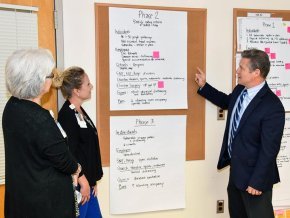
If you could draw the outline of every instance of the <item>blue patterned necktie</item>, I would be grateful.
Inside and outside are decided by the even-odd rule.
[[[231,157],[232,149],[232,143],[237,131],[241,117],[241,111],[244,99],[247,94],[247,90],[245,89],[244,89],[239,99],[239,101],[234,114],[233,116],[231,132],[229,138],[230,136],[228,147],[228,152],[230,157]]]

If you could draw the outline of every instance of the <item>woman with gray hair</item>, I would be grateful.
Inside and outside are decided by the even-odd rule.
[[[5,218],[36,218],[40,217],[45,218],[68,218],[76,216],[75,208],[74,195],[71,174],[77,175],[82,169],[69,152],[64,135],[59,129],[49,111],[40,106],[41,98],[44,94],[48,92],[52,84],[52,80],[54,76],[53,71],[55,63],[51,54],[48,50],[42,49],[30,49],[28,50],[19,50],[13,53],[7,61],[5,70],[7,87],[12,96],[7,103],[4,110],[2,121],[5,149],[5,167],[6,172],[5,195]]]

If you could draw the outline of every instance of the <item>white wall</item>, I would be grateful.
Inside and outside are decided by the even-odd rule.
[[[191,161],[186,163],[186,209],[180,210],[163,211],[137,214],[114,216],[109,214],[109,168],[104,168],[104,176],[99,186],[99,200],[104,218],[153,218],[224,218],[229,217],[226,207],[224,214],[216,214],[216,201],[220,199],[224,199],[227,207],[227,196],[226,189],[228,177],[228,169],[217,172],[216,165],[225,124],[225,121],[216,121],[217,111],[215,106],[208,102],[206,104],[206,133],[205,137],[206,151],[205,161]],[[290,10],[290,0],[181,0],[134,0],[109,0],[102,3],[128,4],[177,7],[202,8],[207,8],[207,46],[206,57],[207,81],[221,90],[227,92],[231,92],[232,48],[233,24],[233,8],[246,8],[267,9]],[[84,68],[88,74],[94,87],[96,86],[95,45],[94,3],[102,1],[86,0],[63,0],[64,52],[64,68],[73,65],[78,65]],[[90,115],[92,120],[96,120],[96,93],[94,93],[91,100],[85,103],[84,107]],[[127,201],[132,201],[135,199],[123,199]]]

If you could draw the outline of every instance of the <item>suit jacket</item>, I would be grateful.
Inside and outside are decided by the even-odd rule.
[[[71,103],[67,100],[64,104],[59,112],[58,116],[58,120],[61,125],[66,133],[68,140],[69,148],[72,153],[77,160],[82,166],[82,171],[80,175],[85,174],[90,186],[94,186],[96,183],[96,181],[101,179],[103,175],[101,159],[97,130],[93,123],[83,108],[80,108],[89,121],[85,120],[87,128],[81,128],[77,120],[76,115],[76,111],[69,107]]]
[[[230,160],[227,149],[228,145],[228,139],[230,120],[235,103],[240,94],[245,87],[241,85],[237,85],[231,94],[227,95],[217,90],[207,83],[198,93],[216,105],[224,109],[228,109],[228,113],[225,131],[217,168],[221,169],[229,165],[231,166],[230,172],[231,178],[236,187],[243,191],[249,186],[261,191],[266,191],[272,189],[272,185],[280,181],[276,160],[279,150],[285,122],[285,110],[280,100],[271,90],[266,83],[253,99],[247,107],[241,119],[234,139],[232,143],[232,152]]]
[[[77,169],[77,164],[69,151],[65,140],[49,112],[37,104],[31,101],[18,99],[12,96],[4,108],[2,123],[5,147],[5,168],[6,172],[5,195],[5,218],[35,218],[39,217],[46,218],[68,218],[75,217],[74,198],[72,180],[71,176]]]

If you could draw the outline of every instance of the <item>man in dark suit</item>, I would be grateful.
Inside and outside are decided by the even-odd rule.
[[[204,73],[198,67],[195,80],[199,87],[198,93],[216,105],[224,109],[228,109],[228,114],[223,141],[217,168],[220,169],[230,165],[230,176],[228,186],[228,192],[229,210],[231,218],[274,218],[272,202],[272,188],[274,184],[280,182],[276,159],[279,150],[285,122],[285,111],[280,100],[271,90],[266,82],[266,78],[270,68],[270,63],[268,55],[263,51],[255,49],[242,51],[242,56],[237,73],[238,84],[234,89],[232,93],[228,95],[219,91],[208,84]]]

